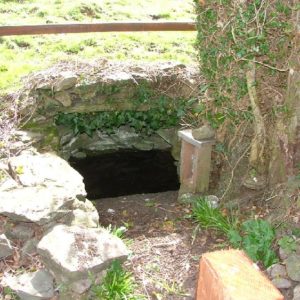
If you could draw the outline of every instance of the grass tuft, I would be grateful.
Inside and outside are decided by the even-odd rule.
[[[137,295],[135,293],[136,288],[136,284],[133,277],[131,273],[123,269],[119,261],[115,260],[112,264],[106,275],[103,280],[102,284],[98,285],[94,285],[91,290],[93,294],[93,299],[110,300],[140,300],[144,299],[143,296]]]
[[[233,219],[227,216],[224,216],[219,209],[212,206],[206,199],[207,198],[200,198],[199,200],[194,203],[193,209],[192,216],[203,228],[212,229],[216,230],[222,233],[227,235],[229,231],[233,229],[235,225]]]

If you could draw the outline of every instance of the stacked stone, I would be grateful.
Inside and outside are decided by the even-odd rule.
[[[63,286],[66,299],[81,299],[82,295],[89,289],[92,283],[89,274],[93,274],[94,278],[100,278],[114,259],[126,260],[128,252],[126,247],[122,241],[99,226],[99,216],[93,204],[85,198],[86,194],[82,177],[78,172],[71,168],[67,162],[54,154],[41,154],[31,151],[24,151],[20,155],[1,161],[0,202],[0,259],[5,259],[14,254],[19,255],[21,262],[35,258],[45,267],[35,272],[26,272],[19,275],[5,273],[0,284],[11,288],[22,299],[51,299],[55,294],[56,287]],[[65,296],[61,295],[60,300]]]

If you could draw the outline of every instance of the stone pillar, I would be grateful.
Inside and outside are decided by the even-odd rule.
[[[240,299],[249,300],[284,300],[283,295],[275,288],[271,282],[241,250],[222,250],[203,254],[200,263],[200,272],[198,280],[197,289],[196,300],[236,300]]]
[[[180,161],[180,181],[181,185],[179,194],[181,195],[189,193],[194,194],[201,193],[207,191],[209,186],[209,179],[211,163],[211,154],[212,146],[214,143],[214,139],[204,140],[198,140],[194,139],[193,135],[191,130],[185,130],[177,132],[182,141]]]

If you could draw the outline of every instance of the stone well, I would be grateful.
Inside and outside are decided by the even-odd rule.
[[[160,108],[161,99],[164,99],[164,109],[166,114],[175,109],[184,103],[192,102],[197,96],[200,79],[197,69],[176,63],[146,64],[133,66],[125,63],[112,63],[104,61],[91,64],[82,64],[75,67],[71,64],[60,64],[48,70],[35,74],[29,78],[27,88],[23,96],[26,101],[30,100],[29,104],[24,107],[21,114],[33,116],[23,129],[38,135],[35,145],[39,151],[54,151],[63,158],[69,161],[79,160],[119,151],[145,152],[158,151],[170,153],[177,168],[180,157],[180,141],[177,133],[180,126],[179,122],[167,125],[163,124],[150,132],[138,131],[129,124],[125,122],[108,133],[98,128],[89,134],[79,131],[57,120],[57,116],[90,114],[90,119],[95,114],[110,112],[149,112]],[[166,190],[179,189],[179,185],[175,188],[166,188]],[[159,189],[155,192],[164,191]]]

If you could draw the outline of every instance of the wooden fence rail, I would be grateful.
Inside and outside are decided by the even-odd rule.
[[[196,23],[194,22],[184,21],[186,22],[106,22],[96,23],[74,24],[57,24],[35,25],[7,26],[0,26],[0,36],[25,35],[55,34],[68,33],[77,33],[100,32],[128,32],[151,31],[196,31]]]

